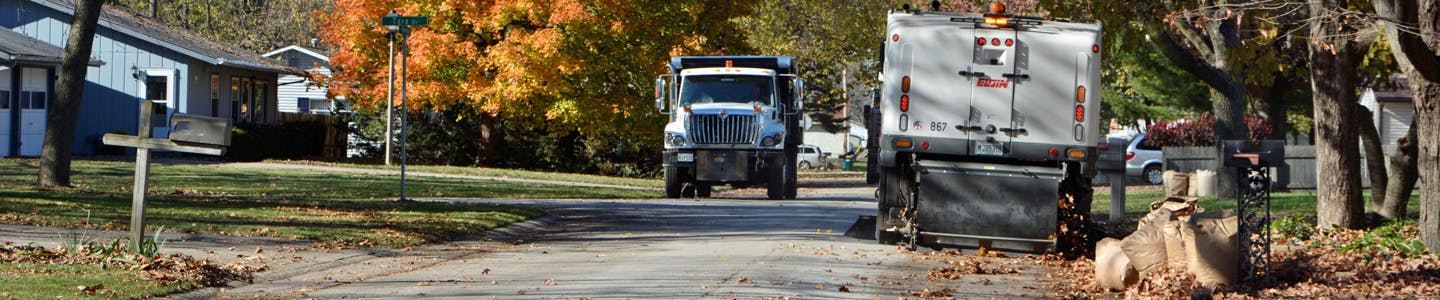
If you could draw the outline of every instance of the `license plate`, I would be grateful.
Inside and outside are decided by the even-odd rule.
[[[981,142],[976,144],[975,145],[974,154],[977,155],[1003,156],[1004,154],[1003,148],[999,144],[994,144]]]
[[[693,162],[694,160],[694,154],[692,153],[678,153],[677,156],[677,161],[680,162]]]

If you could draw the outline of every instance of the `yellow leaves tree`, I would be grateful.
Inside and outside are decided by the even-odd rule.
[[[754,1],[654,0],[511,0],[507,1],[433,0],[408,1],[336,0],[335,12],[321,16],[324,39],[338,49],[330,61],[337,69],[329,91],[353,100],[357,106],[372,108],[385,106],[388,48],[385,29],[380,25],[380,18],[393,9],[402,15],[430,16],[430,25],[416,28],[409,40],[411,57],[408,63],[410,109],[437,110],[463,106],[477,118],[502,119],[506,124],[542,128],[554,134],[580,133],[590,149],[628,148],[639,152],[657,149],[663,119],[654,114],[650,94],[652,78],[664,72],[665,62],[673,55],[745,54],[749,51],[733,19],[753,13]]]

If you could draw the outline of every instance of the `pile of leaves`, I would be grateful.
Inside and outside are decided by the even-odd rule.
[[[92,265],[104,268],[118,268],[133,271],[141,279],[150,281],[157,285],[171,285],[186,282],[194,282],[201,286],[221,286],[230,281],[252,281],[254,272],[262,271],[265,267],[242,264],[237,262],[218,266],[214,261],[207,259],[203,260],[180,254],[157,255],[153,257],[119,252],[110,247],[81,247],[72,250],[65,247],[46,248],[31,246],[2,246],[0,250],[0,262],[11,263],[42,264]],[[118,249],[124,249],[125,244],[117,242]]]
[[[1127,298],[1225,298],[1248,299],[1344,297],[1359,297],[1398,298],[1440,295],[1440,257],[1415,248],[1414,242],[1419,229],[1412,222],[1384,226],[1370,231],[1350,230],[1319,231],[1310,234],[1310,239],[1291,244],[1292,239],[1275,239],[1276,250],[1272,253],[1269,281],[1246,282],[1229,286],[1204,286],[1195,281],[1195,277],[1182,268],[1168,268],[1142,275],[1139,283],[1120,294],[1110,293],[1094,287],[1094,262],[1087,259],[1060,262],[1055,282],[1059,285],[1052,296],[1059,298],[1090,298],[1123,296]]]

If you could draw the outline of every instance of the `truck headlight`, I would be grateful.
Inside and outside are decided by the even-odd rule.
[[[671,134],[666,134],[666,143],[671,146],[679,147],[684,145],[686,141],[683,136]]]
[[[765,147],[769,147],[777,145],[778,143],[782,141],[783,137],[782,133],[776,133],[776,134],[762,138],[761,142],[761,146]]]

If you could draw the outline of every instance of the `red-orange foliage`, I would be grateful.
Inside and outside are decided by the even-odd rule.
[[[402,15],[429,15],[430,26],[416,27],[410,39],[409,82],[409,106],[413,109],[468,105],[483,113],[538,126],[553,126],[564,131],[574,127],[587,136],[617,136],[623,139],[656,137],[662,118],[655,117],[648,93],[652,78],[665,71],[664,62],[672,55],[705,55],[746,49],[732,18],[750,14],[755,1],[579,0],[424,0],[414,1],[336,0],[336,12],[321,16],[324,40],[338,49],[329,62],[337,68],[330,86],[331,93],[346,97],[362,107],[383,107],[386,91],[388,44],[379,18],[393,9]]]

